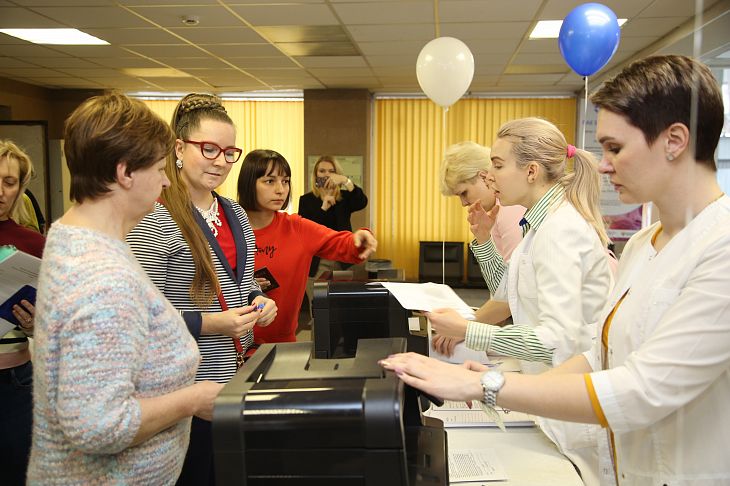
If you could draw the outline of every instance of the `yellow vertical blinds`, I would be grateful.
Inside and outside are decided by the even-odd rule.
[[[291,166],[292,174],[292,200],[291,212],[296,212],[299,196],[303,194],[304,182],[299,175],[304,173],[304,135],[303,100],[264,101],[256,100],[224,100],[224,105],[236,128],[236,143],[243,151],[242,157],[232,168],[226,180],[217,190],[221,195],[237,200],[237,181],[245,154],[256,149],[268,149],[277,151],[284,156]],[[148,106],[165,120],[170,122],[177,100],[143,100]]]
[[[374,229],[379,242],[377,256],[391,260],[394,267],[403,268],[408,279],[418,279],[419,241],[471,241],[472,237],[466,219],[465,209],[461,208],[458,198],[441,196],[439,188],[439,167],[445,148],[454,143],[469,140],[491,147],[495,133],[502,124],[512,119],[533,116],[544,118],[557,125],[564,133],[569,143],[574,143],[576,124],[576,100],[572,98],[542,98],[526,99],[507,98],[503,99],[467,99],[459,101],[447,113],[428,99],[377,99],[375,103],[374,198],[370,199],[374,207]]]

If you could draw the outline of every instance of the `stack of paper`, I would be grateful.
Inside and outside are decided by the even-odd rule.
[[[482,410],[478,403],[473,403],[470,409],[466,402],[445,401],[442,407],[432,407],[424,413],[425,415],[442,420],[445,428],[456,427],[487,427],[491,428],[498,427],[497,423],[490,419]],[[496,409],[506,428],[521,427],[535,427],[535,421],[533,416],[520,412]]]
[[[1,247],[0,256],[0,336],[4,335],[19,324],[12,313],[12,307],[24,299],[35,304],[35,294],[41,259],[10,247]]]
[[[503,467],[494,449],[467,449],[463,450],[449,450],[448,455],[449,479],[450,483],[478,481],[503,481],[508,479]]]

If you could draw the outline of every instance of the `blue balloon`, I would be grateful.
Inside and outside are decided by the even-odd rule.
[[[590,76],[606,65],[617,49],[620,38],[620,28],[615,14],[610,8],[598,3],[585,3],[572,10],[563,21],[559,35],[558,42],[561,54],[569,66],[578,74],[584,76]]]

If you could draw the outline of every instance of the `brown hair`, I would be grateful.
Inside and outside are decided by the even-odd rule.
[[[9,140],[0,140],[0,159],[6,158],[7,160],[13,159],[18,162],[19,170],[19,176],[18,180],[19,186],[19,191],[9,210],[9,217],[19,222],[20,213],[24,211],[24,205],[19,203],[22,199],[24,193],[34,174],[33,166],[29,156],[20,148],[16,144]]]
[[[316,186],[317,170],[321,162],[328,162],[332,164],[337,174],[344,175],[344,171],[342,167],[333,156],[328,155],[324,155],[319,157],[314,166],[311,178],[311,186],[313,194],[318,198],[321,199],[323,194],[320,188]],[[339,186],[336,186],[334,190],[334,194],[336,201],[342,200],[341,190]]]
[[[562,132],[553,124],[545,120],[537,118],[522,118],[505,123],[498,131],[497,138],[505,138],[512,142],[512,151],[516,157],[518,166],[523,169],[531,162],[537,162],[545,172],[548,182],[559,183],[564,187],[566,197],[579,213],[594,228],[604,246],[610,243],[604,225],[599,205],[600,189],[600,178],[595,157],[589,152],[576,148],[574,155],[574,171],[566,174],[567,150],[568,144]]]
[[[194,263],[195,271],[189,293],[192,301],[201,308],[207,308],[221,289],[216,273],[207,239],[198,225],[193,212],[195,211],[187,186],[175,164],[177,156],[173,153],[168,157],[166,172],[171,182],[170,187],[162,191],[161,199],[180,230],[190,249]],[[203,120],[212,120],[234,125],[223,106],[220,98],[214,95],[193,93],[182,98],[174,110],[171,122],[171,126],[176,138],[182,140],[189,139],[192,132],[198,129]]]
[[[249,152],[244,159],[237,183],[238,197],[239,204],[246,210],[254,211],[258,210],[256,186],[257,179],[266,175],[278,172],[291,178],[291,169],[286,159],[276,151],[259,149]],[[291,196],[291,189],[282,206],[282,209],[288,206]],[[272,165],[271,171],[267,172],[270,162]]]
[[[693,104],[696,108],[696,128],[691,130],[694,143],[694,157],[697,162],[706,164],[715,171],[714,155],[724,123],[723,101],[719,86],[708,67],[686,56],[668,55],[650,57],[635,61],[598,89],[589,99],[598,107],[623,116],[629,123],[642,131],[648,145],[652,145],[661,132],[674,123],[681,123],[691,129]]]
[[[119,92],[90,98],[80,105],[65,121],[64,152],[71,176],[70,199],[80,203],[87,199],[96,199],[110,191],[109,185],[115,182],[117,165],[121,162],[126,162],[127,174],[150,166],[171,152],[174,145],[174,137],[168,125],[153,112],[141,101],[129,98]]]

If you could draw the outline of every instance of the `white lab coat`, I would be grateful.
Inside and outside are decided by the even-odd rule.
[[[537,337],[549,348],[554,348],[553,367],[591,348],[597,324],[612,288],[613,280],[605,250],[597,234],[570,203],[563,201],[549,212],[537,230],[530,229],[514,251],[507,270],[494,297],[499,300],[508,300],[514,324],[534,326]],[[546,434],[579,468],[586,484],[598,484],[597,432],[601,429],[597,425],[578,424],[540,418],[539,423]],[[534,374],[549,370],[548,366],[540,363],[521,361],[522,372]]]
[[[608,370],[593,372],[592,379],[597,396],[608,423],[615,434],[619,485],[730,485],[730,198],[725,196],[703,210],[657,254],[651,243],[657,224],[636,234],[627,245],[621,257],[617,283],[604,315],[608,313],[623,294],[630,289],[613,318],[609,333]],[[601,370],[599,339],[595,348],[585,355],[596,370]]]

